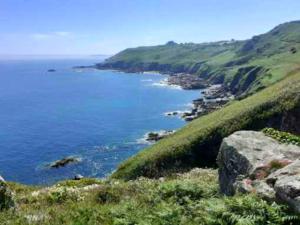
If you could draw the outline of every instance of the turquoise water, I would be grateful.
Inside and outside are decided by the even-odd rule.
[[[164,117],[164,112],[175,110],[183,110],[188,108],[187,104],[200,95],[199,91],[187,91],[156,85],[165,76],[152,74],[127,74],[110,71],[88,70],[77,71],[71,68],[78,65],[90,65],[98,61],[94,59],[88,59],[48,60],[0,60],[0,174],[7,180],[20,182],[28,184],[49,184],[63,179],[72,178],[76,174],[80,174],[90,177],[103,177],[113,171],[120,162],[149,145],[139,141],[147,131],[178,129],[186,123],[177,117]],[[81,162],[57,169],[48,169],[47,164],[67,156],[75,156],[81,158]],[[52,67],[58,71],[51,73],[46,71]]]

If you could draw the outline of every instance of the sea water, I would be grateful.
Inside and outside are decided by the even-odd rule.
[[[187,109],[192,100],[199,97],[201,91],[188,91],[162,85],[158,85],[166,76],[148,73],[144,74],[124,73],[91,69],[73,69],[74,66],[91,65],[99,61],[95,58],[86,59],[36,59],[0,60],[0,173],[6,180],[20,182],[27,184],[51,184],[59,180],[73,178],[77,173],[87,177],[103,177],[109,175],[121,162],[149,145],[149,143],[141,142],[141,138],[148,132],[153,131],[177,129],[185,125],[184,121],[177,117],[166,117],[163,113],[174,110],[183,110]],[[49,169],[49,163],[70,156],[77,157],[81,161],[58,169]],[[55,69],[55,72],[48,72],[49,69]]]

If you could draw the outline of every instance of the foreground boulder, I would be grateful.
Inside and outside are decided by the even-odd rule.
[[[266,136],[261,132],[247,131],[238,131],[223,140],[218,157],[219,173],[219,179],[221,192],[227,195],[233,195],[237,192],[247,193],[251,192],[255,193],[265,199],[271,201],[276,201],[286,203],[297,212],[300,212],[300,147],[294,145],[282,144],[271,138]]]
[[[13,197],[13,193],[10,190],[3,178],[0,175],[0,211],[3,210],[12,208],[16,205],[15,204]]]

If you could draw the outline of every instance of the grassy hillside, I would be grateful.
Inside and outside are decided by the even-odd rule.
[[[287,208],[274,203],[270,204],[253,195],[246,195],[231,197],[223,197],[218,193],[217,174],[215,170],[195,169],[187,174],[179,174],[159,180],[143,179],[127,182],[115,180],[104,180],[86,179],[78,181],[66,181],[51,187],[45,188],[31,187],[14,184],[8,184],[15,192],[18,206],[17,211],[0,211],[0,224],[9,225],[25,225],[29,224],[48,225],[93,225],[97,224],[108,225],[132,225],[136,224],[143,225],[211,225],[224,224],[228,225],[253,224],[293,225],[299,224],[300,218],[288,212]]]
[[[261,129],[268,126],[275,127],[279,127],[282,120],[282,115],[296,107],[300,107],[300,69],[290,72],[285,79],[249,97],[239,101],[236,100],[223,108],[193,121],[172,135],[160,141],[156,144],[142,151],[121,164],[117,170],[112,176],[115,178],[132,179],[142,176],[155,177],[159,177],[174,171],[196,167],[213,166],[218,152],[219,146],[223,138],[236,131],[246,129]]]
[[[212,83],[222,83],[236,94],[249,94],[261,89],[272,84],[286,76],[289,71],[299,66],[300,48],[300,20],[294,22],[286,23],[278,26],[266,34],[259,35],[244,41],[224,41],[209,43],[195,44],[191,43],[181,44],[170,42],[164,45],[148,47],[142,47],[127,49],[108,59],[103,63],[96,65],[101,69],[117,69],[131,72],[152,71],[158,71],[168,73],[185,73],[194,74],[207,80]]]

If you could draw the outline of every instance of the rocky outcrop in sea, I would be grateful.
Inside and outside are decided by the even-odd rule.
[[[81,161],[81,159],[76,157],[70,156],[68,157],[66,157],[51,163],[49,166],[51,168],[58,168],[67,166],[69,164],[77,163]]]
[[[174,133],[176,131],[172,130],[162,130],[160,131],[153,131],[146,134],[144,138],[146,140],[144,141],[151,142],[156,142]]]

